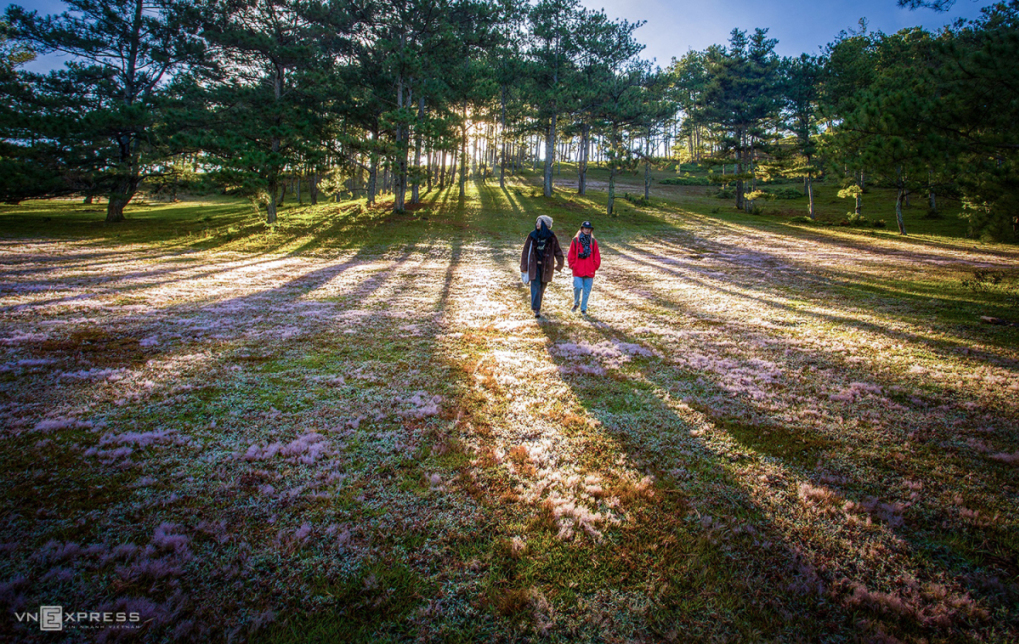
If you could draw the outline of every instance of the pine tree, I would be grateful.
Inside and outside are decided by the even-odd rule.
[[[810,217],[815,217],[815,207],[813,189],[813,179],[817,170],[814,165],[814,158],[817,152],[817,142],[819,114],[820,81],[823,68],[816,58],[803,54],[799,58],[785,59],[782,67],[786,115],[788,120],[787,127],[794,134],[796,151],[803,161],[785,171],[786,176],[803,176],[805,181],[805,188],[808,198],[808,213]]]
[[[767,133],[764,127],[767,121],[776,117],[780,109],[779,61],[774,51],[777,40],[766,38],[767,30],[757,29],[749,39],[744,31],[733,29],[728,47],[710,50],[705,60],[708,83],[700,97],[700,107],[706,119],[718,125],[725,135],[721,143],[723,150],[733,154],[737,170],[733,178],[736,190],[736,207],[748,210],[752,209],[752,202],[745,198],[747,182],[753,182],[756,155],[768,148]]]
[[[37,98],[51,108],[35,125],[38,135],[63,147],[76,147],[86,142],[92,154],[76,155],[88,165],[71,166],[70,170],[83,170],[86,174],[98,173],[109,198],[106,221],[115,223],[124,219],[124,207],[133,198],[152,163],[159,155],[158,108],[164,96],[165,83],[175,71],[202,58],[204,48],[184,18],[188,6],[176,0],[66,0],[70,10],[57,16],[42,16],[17,6],[8,7],[6,16],[16,35],[40,53],[59,52],[73,56],[76,61],[51,74],[45,82],[34,76]],[[52,94],[58,87],[61,95]]]
[[[290,0],[218,0],[209,6],[204,18],[203,36],[215,47],[217,72],[204,82],[200,98],[205,100],[206,111],[195,133],[195,144],[215,157],[217,166],[213,170],[224,181],[266,205],[268,223],[276,223],[278,207],[285,189],[284,174],[287,168],[299,166],[303,159],[312,154],[327,125],[318,83],[328,66],[323,45],[328,41],[310,6]]]

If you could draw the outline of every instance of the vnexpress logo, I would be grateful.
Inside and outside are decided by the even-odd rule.
[[[66,627],[74,629],[138,629],[141,625],[141,615],[137,612],[64,612],[63,606],[40,606],[37,613],[15,613],[16,620],[21,623],[38,623],[40,631],[63,631]]]
[[[39,622],[41,631],[63,631],[63,610],[62,606],[40,606],[39,611]]]

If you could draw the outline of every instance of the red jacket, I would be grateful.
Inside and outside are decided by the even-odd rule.
[[[591,254],[586,258],[580,260],[579,256],[584,249],[578,239],[579,232],[571,242],[568,254],[568,264],[572,271],[574,277],[594,277],[596,272],[600,266],[600,253],[597,241],[592,234],[591,249]]]

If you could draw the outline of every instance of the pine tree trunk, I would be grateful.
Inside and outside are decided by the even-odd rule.
[[[549,120],[545,141],[545,151],[543,189],[543,193],[545,197],[551,197],[554,189],[553,182],[553,166],[555,155],[557,114],[553,113]]]
[[[125,220],[124,209],[134,195],[135,190],[131,188],[131,181],[125,180],[120,183],[117,190],[109,195],[106,218],[106,223],[117,223]]]
[[[614,212],[615,189],[616,159],[614,156],[609,161],[609,168],[610,172],[608,186],[607,215],[612,216]],[[611,143],[613,150],[617,149],[617,142],[618,136],[616,126],[613,125]]]
[[[504,85],[501,89],[501,129],[500,133],[501,145],[501,155],[499,181],[500,189],[505,189],[505,167],[507,159],[506,120],[506,89]]]
[[[815,215],[815,209],[814,194],[812,188],[812,175],[808,172],[806,180],[807,180],[806,189],[807,194],[809,202],[809,215],[812,219]]]
[[[426,161],[427,165],[426,180],[426,194],[431,192],[433,179],[434,157],[433,151],[429,150]]]
[[[268,189],[269,200],[267,204],[267,224],[273,224],[277,222],[277,207],[276,194],[277,186],[275,185],[276,181],[270,181]]]
[[[646,141],[645,150],[644,197],[645,201],[650,199],[650,188],[651,180],[650,171],[651,137],[649,128],[648,137]]]
[[[393,183],[394,198],[392,211],[396,213],[405,211],[405,207],[408,155],[408,134],[406,124],[400,122],[396,127],[397,166],[394,170]],[[401,111],[406,107],[404,94],[403,77],[397,77],[397,109]]]
[[[856,195],[855,200],[855,213],[858,217],[861,216],[862,210],[862,195],[864,188],[864,173],[861,171],[859,174],[859,179],[858,183],[859,191]]]
[[[369,175],[366,201],[369,206],[375,205],[377,189],[378,171],[378,157],[375,151],[371,152]]]
[[[586,195],[586,177],[590,144],[589,137],[589,132],[590,128],[589,124],[584,123],[582,127],[578,166],[578,195]]]
[[[739,147],[737,150],[737,161],[735,171],[737,178],[735,182],[735,187],[736,193],[735,197],[737,209],[742,210],[745,206],[743,197],[744,191],[744,187],[742,178],[743,170],[743,141],[742,132],[738,130],[736,139],[739,143]]]
[[[477,178],[479,169],[479,160],[478,151],[479,137],[475,136],[472,141],[472,151],[470,159],[470,175],[475,178]]]
[[[310,203],[313,205],[317,205],[318,201],[318,174],[317,170],[309,174],[309,191]]]
[[[421,160],[421,151],[422,147],[421,128],[424,117],[424,98],[423,95],[418,98],[418,115],[417,126],[415,129],[415,147],[414,166],[416,170],[420,170]],[[418,204],[420,201],[420,172],[416,172],[414,181],[412,187],[412,193],[411,204]]]
[[[907,234],[905,229],[903,215],[902,211],[904,199],[908,196],[908,194],[901,179],[901,168],[899,174],[899,183],[895,209],[896,213],[896,218],[899,232],[903,235]]]
[[[465,199],[465,190],[467,167],[467,106],[465,101],[463,107],[462,118],[463,116],[463,122],[461,136],[461,147],[459,155],[460,159],[459,188],[458,198],[462,201]]]
[[[607,215],[612,216],[614,211],[615,189],[615,185],[614,181],[616,173],[615,163],[610,163],[610,172],[608,186]]]
[[[280,152],[281,144],[281,139],[279,135],[274,133],[271,140],[272,164],[269,171],[272,175],[268,183],[269,201],[267,205],[267,222],[271,224],[277,222],[277,214],[276,191],[278,187],[280,169],[274,166],[277,161],[276,155]],[[277,104],[282,96],[283,76],[284,72],[280,66],[276,65],[274,69],[274,97]],[[275,126],[279,129],[281,117],[277,116],[274,120]],[[282,195],[280,201],[282,202]]]

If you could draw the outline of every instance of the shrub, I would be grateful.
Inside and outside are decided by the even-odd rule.
[[[874,221],[872,225],[876,228],[884,228],[888,225],[887,224],[885,220],[881,219],[882,220],[878,220]]]
[[[802,191],[794,188],[786,188],[778,188],[767,191],[774,199],[795,199],[802,198],[806,196]]]
[[[851,213],[847,213],[846,225],[853,226],[865,226],[869,225],[869,222],[864,215],[853,212],[849,212]]]
[[[814,219],[808,216],[801,215],[793,217],[790,221],[793,223],[815,223]]]
[[[636,197],[628,193],[624,193],[624,199],[629,202],[635,205],[645,207],[651,205],[651,200],[643,197]]]
[[[712,184],[706,177],[697,177],[686,175],[682,176],[672,177],[659,180],[658,183],[664,185],[700,186],[707,186]]]

